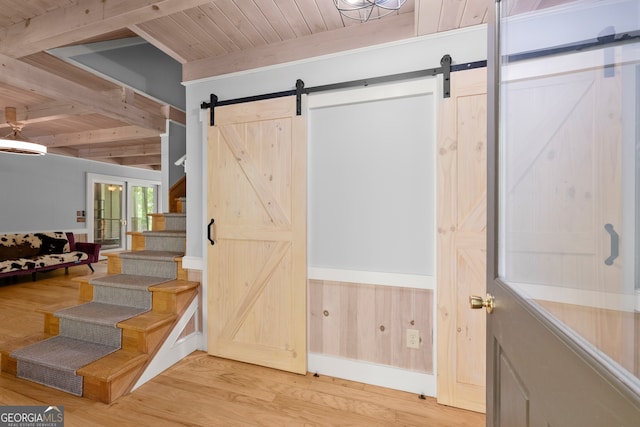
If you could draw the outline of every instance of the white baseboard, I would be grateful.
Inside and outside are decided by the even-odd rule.
[[[429,289],[435,289],[435,278],[432,276],[409,274],[360,271],[339,269],[308,267],[308,279],[315,280],[323,280],[363,284],[379,285],[410,288]]]
[[[393,367],[314,353],[308,353],[308,371],[314,373],[388,388],[432,397],[436,397],[436,375],[405,370]]]
[[[182,259],[182,267],[186,269],[200,270],[201,272],[203,269],[203,261],[202,257],[196,257],[184,256]]]

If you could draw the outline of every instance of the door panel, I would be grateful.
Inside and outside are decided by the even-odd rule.
[[[215,242],[208,250],[208,270],[209,354],[299,373],[306,373],[306,135],[304,118],[295,114],[296,98],[283,98],[215,108],[216,126],[210,128],[208,138],[208,216],[215,221],[208,230]]]
[[[438,269],[438,403],[483,412],[485,408],[485,317],[480,313],[470,311],[468,307],[468,296],[472,294],[482,295],[485,287],[486,267],[486,112],[486,68],[472,69],[451,74],[451,97],[441,102],[441,120],[438,151],[437,237]]]
[[[490,362],[487,366],[489,380],[487,384],[487,426],[498,427],[510,427],[514,425],[565,427],[635,426],[640,418],[640,399],[630,397],[634,394],[621,380],[619,371],[588,354],[578,342],[580,338],[562,325],[556,323],[534,302],[524,299],[506,284],[496,281],[491,283],[488,290],[495,297],[496,307],[492,314],[488,315],[488,330],[487,357]],[[528,411],[523,410],[527,401]]]

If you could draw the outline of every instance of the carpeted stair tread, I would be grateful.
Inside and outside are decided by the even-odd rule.
[[[165,261],[172,261],[176,258],[184,256],[184,252],[162,251],[141,250],[141,251],[124,252],[119,254],[119,257],[125,259],[133,259]]]
[[[166,282],[170,279],[160,277],[125,274],[115,274],[88,281],[90,284],[96,286],[103,286],[126,289],[143,290],[147,290],[151,286],[157,285]]]
[[[101,325],[114,326],[121,321],[128,319],[147,311],[148,309],[92,302],[84,304],[59,311],[55,313],[56,317]]]
[[[56,336],[11,352],[11,357],[69,373],[74,373],[79,368],[93,362],[98,359],[118,350],[118,347],[107,346],[66,337],[60,336]]]

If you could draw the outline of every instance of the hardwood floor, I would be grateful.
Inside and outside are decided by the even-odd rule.
[[[485,425],[485,415],[438,405],[433,398],[419,399],[418,395],[323,376],[315,377],[311,374],[303,376],[209,356],[203,352],[195,352],[138,389],[109,405],[81,398],[2,373],[0,377],[0,405],[55,405],[65,407],[65,427],[78,426],[360,426],[422,426],[473,427]],[[76,299],[78,286],[73,277],[90,274],[88,266],[70,268],[68,276],[62,270],[40,274],[34,283],[28,275],[15,282],[0,281],[0,348],[14,339],[42,333],[43,319],[37,308]],[[106,264],[96,265],[96,272],[106,272]]]

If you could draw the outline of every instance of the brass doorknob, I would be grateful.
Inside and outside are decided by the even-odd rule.
[[[495,306],[495,299],[491,294],[487,293],[486,299],[481,298],[483,297],[473,295],[469,297],[469,303],[471,309],[479,309],[486,308],[487,313],[492,313]]]

